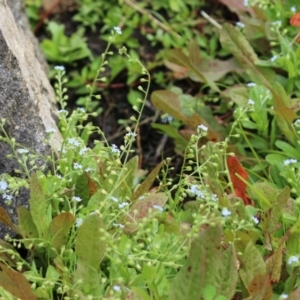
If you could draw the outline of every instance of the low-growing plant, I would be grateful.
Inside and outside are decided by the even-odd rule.
[[[254,39],[249,42],[246,37],[247,26],[224,24],[218,25],[220,44],[224,53],[231,53],[235,59],[201,61],[197,44],[191,43],[187,53],[183,50],[172,50],[167,53],[169,64],[174,70],[185,71],[187,76],[204,84],[203,90],[192,96],[178,88],[156,91],[151,96],[152,103],[164,113],[164,121],[172,123],[154,125],[175,139],[177,151],[182,154],[183,162],[177,178],[170,178],[171,158],[166,158],[151,171],[139,170],[138,157],[135,153],[135,139],[149,92],[150,74],[141,62],[123,47],[118,51],[123,58],[140,69],[141,80],[138,90],[142,96],[132,108],[136,113],[130,118],[122,146],[110,145],[101,129],[88,122],[89,117],[97,113],[88,111],[92,102],[100,98],[97,92],[97,82],[105,81],[105,71],[112,53],[108,47],[99,62],[95,77],[87,87],[88,95],[82,105],[71,113],[67,111],[66,74],[63,67],[56,67],[56,92],[59,105],[59,126],[63,139],[61,149],[53,149],[53,155],[41,158],[45,163],[45,169],[35,166],[36,154],[16,143],[5,131],[5,119],[0,124],[2,135],[0,140],[9,144],[20,165],[17,178],[2,173],[0,181],[0,193],[8,204],[22,187],[30,189],[29,209],[18,207],[18,224],[13,224],[4,209],[0,209],[0,220],[13,229],[21,238],[7,237],[5,241],[0,241],[0,283],[3,297],[27,299],[195,299],[299,299],[300,236],[299,223],[299,123],[297,119],[298,50],[293,47],[296,35],[293,28],[284,29],[276,24],[266,28],[274,20],[276,8],[289,12],[290,3],[263,1],[265,12],[250,1],[241,11],[261,20]],[[280,51],[277,58],[266,59],[265,54],[257,55],[255,39],[265,35],[272,41],[273,51]],[[216,82],[226,73],[237,72],[233,86],[224,86]],[[219,97],[224,103],[212,102],[219,107],[208,106],[207,98],[201,100],[201,93],[207,92],[210,98]],[[87,147],[89,138],[96,131],[100,137],[91,148]],[[217,118],[216,114],[233,107],[229,118]],[[109,42],[109,46],[121,31],[115,27]],[[23,247],[29,254],[24,258],[16,249]],[[285,20],[293,14],[282,12],[281,17]],[[292,25],[297,21],[297,13],[292,19]],[[210,72],[214,63],[219,67]],[[50,139],[52,129],[47,129]]]

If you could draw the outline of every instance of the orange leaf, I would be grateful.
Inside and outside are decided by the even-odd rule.
[[[297,27],[300,27],[300,12],[298,12],[292,16],[290,20],[290,25]]]
[[[234,190],[236,196],[242,199],[245,205],[252,205],[252,201],[249,198],[246,192],[246,183],[239,178],[240,177],[244,179],[246,182],[248,179],[248,174],[246,170],[243,167],[235,156],[231,156],[227,158],[227,163],[231,182],[233,186]]]

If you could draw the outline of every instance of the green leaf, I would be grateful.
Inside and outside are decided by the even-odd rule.
[[[297,218],[297,220],[291,228],[289,237],[287,243],[288,254],[289,256],[294,255],[298,255],[300,252],[300,218]]]
[[[271,92],[273,96],[273,105],[278,124],[281,130],[285,136],[291,143],[295,144],[297,135],[292,125],[293,122],[297,117],[296,113],[289,108],[289,99],[284,89],[275,79],[275,72],[269,68],[258,66],[258,58],[249,43],[241,32],[235,27],[229,24],[224,24],[220,32],[220,40],[223,47],[227,50],[231,52],[240,63],[243,68],[249,75],[254,82],[265,85]]]
[[[105,227],[103,222],[100,217],[96,213],[91,215],[87,216],[82,225],[79,227],[75,243],[75,252],[78,258],[76,270],[74,276],[74,282],[75,284],[78,280],[82,280],[82,284],[78,284],[88,293],[92,289],[97,287],[100,283],[100,263],[104,256],[106,247],[106,243],[104,239],[105,235],[104,231]]]
[[[31,290],[31,285],[23,274],[15,271],[9,268],[4,264],[0,262],[0,285],[7,291],[16,297],[23,300],[34,300],[38,299],[36,297]]]
[[[47,240],[48,240],[49,234],[49,225],[50,223],[47,216],[47,211],[48,205],[47,205],[45,197],[40,184],[37,177],[36,173],[33,173],[31,177],[30,186],[30,198],[29,202],[30,206],[30,211],[34,225],[35,223],[40,238]]]
[[[253,244],[252,242],[249,242],[242,256],[241,257],[241,266],[239,272],[241,278],[246,288],[248,288],[250,285],[253,279],[258,276],[265,275],[266,273],[266,268],[265,263],[262,257],[262,256],[258,250]]]
[[[199,300],[203,294],[204,290],[206,286],[215,284],[215,280],[221,263],[221,251],[220,251],[222,236],[222,230],[220,226],[209,226],[205,229],[201,230],[199,236],[194,239],[191,245],[191,248],[187,259],[183,266],[174,278],[170,289],[169,300],[180,299]]]
[[[293,158],[299,160],[300,160],[300,151],[289,144],[283,141],[277,140],[275,143],[276,146],[283,151],[284,154],[288,157]]]
[[[273,201],[272,207],[266,210],[262,213],[261,222],[263,233],[267,234],[271,234],[275,232],[277,230],[282,227],[282,223],[280,221],[280,217],[282,213],[284,208],[287,204],[288,201],[290,197],[290,189],[291,188],[287,187],[282,191],[281,191],[274,202]]]
[[[274,72],[269,68],[269,69],[262,67],[256,66],[256,63],[259,61],[257,56],[249,43],[241,32],[234,26],[230,24],[224,24],[220,32],[220,41],[222,45],[227,51],[231,52],[234,56],[239,62],[245,71],[248,73],[252,80],[259,84],[263,84],[268,87],[271,85],[270,82],[274,82],[275,76]]]
[[[226,296],[226,299],[232,299],[236,291],[236,287],[238,279],[237,263],[237,259],[235,250],[233,244],[230,244],[226,250],[221,254],[221,262],[219,266],[219,272],[216,273],[214,286],[217,288],[217,295],[221,295]]]
[[[89,179],[86,173],[84,171],[84,173],[80,175],[77,179],[75,187],[75,196],[80,197],[82,200],[82,204],[85,206],[88,202],[90,198],[89,181]]]
[[[27,209],[21,206],[20,205],[17,209],[18,217],[19,227],[21,234],[24,239],[24,244],[28,249],[30,244],[34,244],[34,239],[38,238],[39,234],[36,226],[34,222],[33,221],[31,214]]]
[[[133,201],[137,199],[144,194],[148,192],[157,176],[158,175],[160,170],[165,163],[165,161],[163,161],[157,165],[148,175],[144,181],[140,184],[136,190],[133,195]]]
[[[120,174],[120,177],[119,182],[121,182],[120,190],[120,194],[124,195],[128,195],[129,197],[133,196],[131,195],[134,184],[135,175],[138,169],[138,165],[139,161],[138,156],[134,156],[124,165]]]
[[[59,279],[61,275],[59,271],[53,266],[52,265],[48,265],[48,267],[46,273],[46,279],[48,279],[53,282],[55,282]]]
[[[154,106],[165,113],[168,113],[176,119],[181,121],[190,126],[195,130],[197,129],[198,125],[202,124],[208,127],[207,138],[214,141],[218,141],[220,139],[219,135],[210,124],[207,123],[204,118],[202,118],[199,114],[195,113],[190,117],[187,116],[182,113],[181,104],[180,106],[179,96],[175,93],[165,90],[159,90],[151,93],[151,100]]]
[[[50,225],[50,231],[53,238],[51,245],[53,247],[58,251],[59,251],[62,246],[65,245],[68,239],[69,232],[71,228],[75,222],[75,218],[71,213],[67,212],[63,212],[55,217],[52,221]]]

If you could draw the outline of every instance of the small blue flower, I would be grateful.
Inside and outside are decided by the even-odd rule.
[[[63,110],[59,110],[58,113],[61,114],[65,114],[63,113],[67,114],[69,112],[67,110],[61,109]]]
[[[299,126],[300,124],[300,119],[297,119],[294,123],[293,122],[294,126]]]
[[[123,202],[119,204],[119,208],[121,209],[129,205],[129,203],[127,202]]]
[[[18,149],[17,152],[21,154],[25,154],[29,152],[27,149]]]
[[[77,108],[77,110],[83,113],[85,113],[86,112],[84,108]]]
[[[56,130],[52,128],[48,128],[50,129],[46,129],[46,133],[47,133],[51,134],[56,132]]]
[[[72,145],[76,147],[80,146],[80,142],[75,138],[70,138],[67,140],[68,144]]]
[[[171,123],[174,119],[171,115],[167,114],[165,114],[161,116],[161,119],[162,123]]]
[[[257,85],[256,84],[252,82],[251,82],[247,83],[248,88],[249,87],[253,87]]]
[[[58,65],[53,68],[56,70],[61,71],[65,71],[65,67],[63,66]]]
[[[9,201],[13,199],[13,196],[5,193],[1,196],[5,199],[8,200],[9,200]]]
[[[81,218],[77,218],[75,222],[75,225],[77,228],[81,226],[83,222],[83,219]]]
[[[297,256],[290,256],[287,262],[289,265],[293,264],[294,263],[298,263],[299,261],[299,257]]]
[[[251,99],[248,100],[248,105],[254,105],[256,103]]]
[[[113,288],[114,291],[120,292],[121,291],[121,287],[117,285],[114,285]]]
[[[290,9],[291,12],[295,13],[297,9],[296,8],[295,6],[292,6]]]
[[[236,26],[241,28],[245,28],[245,24],[241,22],[236,22]]]
[[[114,223],[113,226],[121,228],[122,228],[126,227],[122,224],[118,223]]]
[[[73,164],[74,169],[82,169],[83,168],[82,165],[76,162],[76,163]]]
[[[135,137],[138,135],[134,132],[129,132],[125,135],[128,137]]]
[[[295,159],[287,159],[285,160],[284,161],[284,165],[287,165],[297,163],[297,160]]]
[[[223,217],[226,217],[231,215],[232,214],[231,211],[227,210],[229,209],[225,207],[221,210],[223,211],[221,212]]]
[[[200,190],[199,190],[197,185],[191,185],[189,190],[190,192],[191,193],[195,195],[200,198],[205,199],[205,194]]]
[[[259,223],[259,219],[257,217],[253,216],[252,215],[252,219],[255,224],[258,224]]]
[[[80,149],[79,154],[81,156],[90,149],[87,147],[82,147],[84,148]]]
[[[122,31],[120,27],[119,26],[115,26],[114,29],[115,32],[120,35],[122,34]]]
[[[163,207],[162,207],[158,205],[153,205],[153,209],[154,208],[160,211],[161,212],[165,211],[164,210]]]
[[[73,195],[72,200],[73,200],[77,202],[81,202],[82,200],[80,197],[74,196]]]
[[[208,127],[202,124],[201,124],[199,125],[198,126],[198,130],[204,130],[202,131],[206,132],[208,131]]]
[[[270,60],[272,62],[276,61],[278,57],[278,55],[274,55]]]
[[[120,153],[120,151],[116,145],[114,144],[112,144],[111,149],[112,152],[115,153]]]
[[[214,202],[218,202],[218,200],[219,200],[217,195],[216,194],[213,194],[212,193],[211,198]]]
[[[117,197],[111,196],[111,198],[114,202],[118,203],[116,202],[119,202],[119,199]]]

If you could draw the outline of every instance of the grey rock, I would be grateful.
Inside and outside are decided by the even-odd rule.
[[[23,31],[28,37],[32,43],[34,47],[34,51],[35,55],[38,59],[44,70],[47,75],[49,71],[49,68],[46,60],[39,46],[38,40],[35,37],[31,29],[30,30],[30,26],[25,10],[25,1],[23,0],[7,0],[7,3],[11,10],[14,16],[15,20],[17,24]]]
[[[29,25],[24,21],[18,26],[8,5],[6,0],[0,0],[0,100],[0,119],[5,118],[5,129],[9,137],[14,138],[19,146],[17,148],[25,148],[42,156],[50,155],[50,146],[45,143],[47,137],[46,130],[53,129],[57,132],[51,136],[50,144],[53,149],[59,149],[61,142],[61,138],[55,122],[56,116],[55,96],[44,69],[37,58],[35,47],[33,45],[34,36],[24,32],[21,27]],[[8,159],[7,155],[12,153],[11,147],[2,141],[0,141],[0,174],[7,173],[12,176],[16,175],[15,169],[21,169],[16,159]],[[21,191],[19,196],[14,198],[11,205],[7,205],[0,194],[0,206],[4,207],[8,212],[15,224],[17,224],[17,216],[16,211],[18,206],[23,206],[28,207],[29,193],[25,189]],[[14,234],[8,227],[0,223],[0,238],[4,238],[7,233]],[[41,157],[34,162],[37,166],[48,165]],[[16,0],[9,0],[12,2],[19,2]]]

